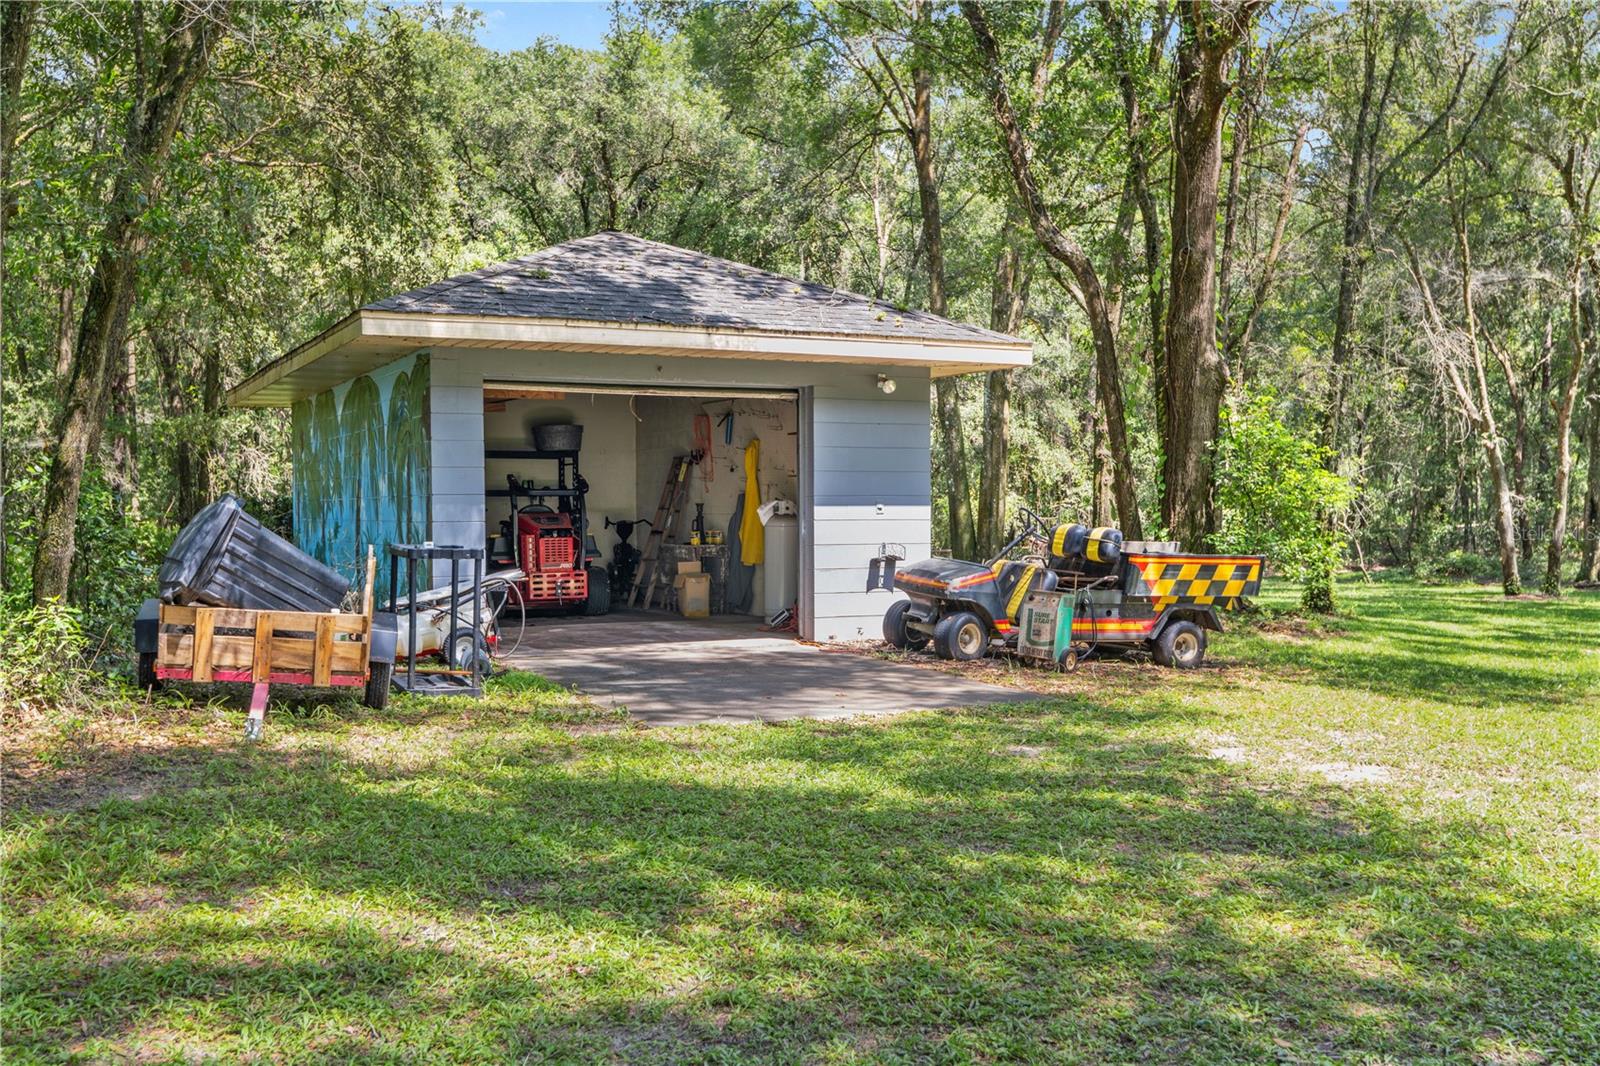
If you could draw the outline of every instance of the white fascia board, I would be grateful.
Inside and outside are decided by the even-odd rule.
[[[1032,365],[1032,344],[978,338],[958,340],[767,332],[751,330],[486,316],[442,315],[362,310],[354,313],[310,341],[266,365],[227,392],[230,406],[281,406],[382,365],[403,354],[420,348],[448,346],[727,358],[925,367],[936,377]]]
[[[970,341],[771,332],[735,329],[478,316],[437,315],[363,311],[362,336],[390,338],[409,347],[499,344],[580,351],[640,350],[654,353],[727,358],[764,358],[943,367],[1007,367],[1031,365],[1031,344],[974,338]]]
[[[289,406],[286,402],[262,398],[263,393],[290,375],[360,339],[362,335],[362,323],[359,312],[350,315],[331,326],[313,339],[259,368],[244,380],[226,391],[226,401],[229,406],[238,407],[267,406]]]

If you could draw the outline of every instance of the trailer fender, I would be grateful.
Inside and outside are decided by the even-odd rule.
[[[369,639],[370,641],[369,661],[379,663],[394,663],[398,636],[398,620],[396,614],[388,612],[373,612]]]
[[[1214,607],[1209,605],[1180,605],[1166,609],[1149,636],[1151,641],[1157,640],[1165,629],[1175,621],[1191,621],[1203,629],[1221,633],[1223,629],[1218,615]]]
[[[136,616],[134,627],[134,640],[136,652],[142,654],[155,654],[159,649],[160,603],[156,598],[148,598],[143,601]]]

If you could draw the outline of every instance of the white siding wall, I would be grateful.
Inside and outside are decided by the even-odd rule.
[[[818,641],[876,638],[889,595],[864,593],[867,562],[885,541],[904,544],[911,559],[925,558],[930,549],[929,379],[924,369],[819,363],[436,348],[432,350],[433,539],[440,543],[482,544],[485,526],[482,390],[484,380],[554,383],[811,389],[810,423],[800,427],[800,439],[813,451],[800,457],[802,510],[809,508],[811,575],[812,611],[802,611]],[[898,382],[895,394],[886,397],[875,385],[880,368]]]
[[[899,387],[891,397],[881,394],[872,374],[843,376],[815,384],[811,406],[812,490],[813,638],[821,641],[878,639],[889,594],[864,592],[867,564],[885,541],[903,544],[910,559],[924,559],[931,549],[929,381],[925,372],[891,371]]]
[[[432,484],[432,540],[437,544],[484,545],[485,501],[483,491],[485,472],[482,378],[458,359],[435,355],[432,360],[431,437],[433,459]]]

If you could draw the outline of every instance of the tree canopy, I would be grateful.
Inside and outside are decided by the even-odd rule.
[[[934,408],[936,542],[964,555],[992,549],[1019,504],[1203,546],[1267,547],[1290,526],[1330,564],[1413,566],[1449,551],[1482,554],[1509,592],[1600,578],[1600,386],[1595,349],[1600,13],[1580,5],[1168,2],[645,3],[617,6],[603,48],[591,51],[550,40],[501,54],[476,42],[476,13],[461,7],[182,1],[96,5],[9,3],[3,6],[4,567],[8,603],[59,596],[108,612],[118,595],[102,564],[105,544],[138,558],[218,491],[243,492],[261,512],[287,523],[287,422],[281,413],[224,411],[224,387],[364,302],[599,229],[617,228],[1031,337],[1035,366],[941,383]],[[1246,487],[1278,470],[1296,479],[1268,504]]]

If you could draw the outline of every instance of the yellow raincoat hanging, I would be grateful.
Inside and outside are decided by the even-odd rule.
[[[744,456],[746,481],[744,505],[740,527],[740,562],[746,565],[758,565],[764,562],[764,527],[757,512],[762,502],[758,480],[760,438],[752,438],[747,445]]]

